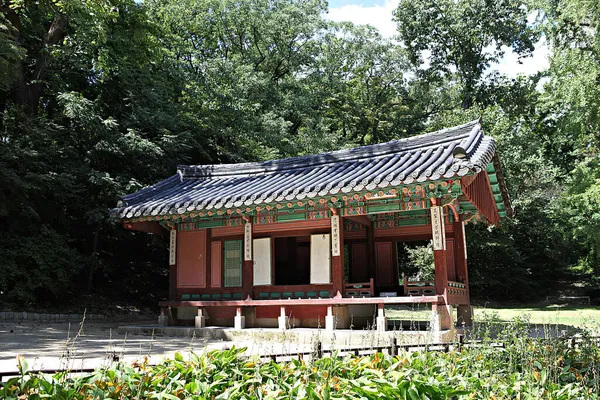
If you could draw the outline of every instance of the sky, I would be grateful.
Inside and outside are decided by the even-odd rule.
[[[399,5],[399,0],[329,0],[329,11],[327,18],[334,21],[349,21],[358,24],[369,24],[379,29],[380,33],[385,37],[391,37],[396,34],[396,28],[395,24],[392,20],[392,12]],[[532,56],[523,60],[519,65],[516,54],[511,51],[506,51],[504,57],[499,63],[492,66],[491,69],[507,75],[510,77],[515,77],[520,74],[525,74],[530,75],[548,67],[547,54],[548,56],[548,49],[544,42],[539,42]]]

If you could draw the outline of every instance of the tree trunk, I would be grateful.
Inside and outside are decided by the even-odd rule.
[[[44,45],[37,56],[34,67],[32,76],[26,78],[26,72],[23,67],[23,63],[19,63],[15,66],[17,77],[14,85],[13,94],[13,98],[16,103],[24,107],[30,115],[35,115],[38,111],[39,103],[43,90],[43,81],[47,68],[50,56],[48,47],[58,43],[65,37],[68,19],[66,15],[62,14],[57,14],[54,18],[43,40]],[[8,18],[18,32],[15,38],[20,44],[23,40],[21,36],[21,27],[19,15],[13,11],[7,13]]]
[[[93,279],[96,268],[94,267],[99,263],[98,259],[97,254],[99,235],[101,228],[101,223],[98,223],[95,230],[92,248],[92,261],[89,265],[88,273],[87,288],[88,292],[91,292],[93,287]]]

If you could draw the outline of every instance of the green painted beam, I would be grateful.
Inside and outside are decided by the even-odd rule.
[[[199,221],[195,223],[196,228],[204,228],[219,227],[224,226],[224,219],[217,219],[215,220],[211,220]]]
[[[495,171],[495,170],[494,166],[492,162],[490,162],[487,166],[486,171],[489,173],[494,173]]]
[[[421,209],[417,210],[408,210],[402,211],[402,209],[399,213],[400,216],[426,215],[428,214],[428,210],[424,209]]]
[[[498,182],[497,175],[494,173],[490,174],[488,174],[490,181],[493,184],[497,184]]]
[[[369,204],[367,207],[367,213],[376,213],[387,212],[398,211],[400,207],[399,203],[393,203],[391,204]]]
[[[277,221],[280,222],[286,221],[305,220],[306,218],[306,214],[304,213],[293,213],[291,214],[281,213],[277,215]]]
[[[408,219],[403,218],[396,221],[396,224],[402,226],[410,226],[425,225],[429,224],[429,220],[427,218],[423,218],[413,219],[412,218]]]

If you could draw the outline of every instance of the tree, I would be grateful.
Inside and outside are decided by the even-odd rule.
[[[538,4],[545,11],[541,25],[551,47],[549,78],[544,87],[544,93],[541,99],[541,107],[547,115],[547,124],[554,128],[547,150],[561,160],[560,166],[568,176],[565,185],[565,190],[555,208],[556,215],[566,220],[565,226],[570,228],[574,239],[587,249],[579,263],[579,270],[597,277],[600,272],[600,243],[597,233],[600,223],[600,164],[598,158],[600,143],[600,5],[596,2],[576,1],[542,1]]]
[[[455,75],[461,87],[461,101],[464,108],[471,106],[484,73],[492,62],[497,62],[505,52],[505,46],[513,50],[521,57],[529,56],[534,48],[535,34],[527,23],[528,8],[526,3],[517,1],[463,0],[436,0],[416,1],[402,0],[393,15],[398,27],[399,38],[407,48],[411,62],[420,69],[421,75],[429,79],[438,79]]]

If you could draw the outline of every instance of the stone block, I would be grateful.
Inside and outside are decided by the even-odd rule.
[[[329,315],[325,317],[325,330],[330,331],[332,331],[336,329],[336,320],[337,318],[333,315]]]
[[[382,332],[387,330],[387,317],[383,316],[378,316],[376,319],[377,332],[378,331],[382,331]]]
[[[385,312],[384,308],[380,305],[378,307],[376,321],[376,325],[377,331],[379,331],[383,332],[387,330],[387,317],[385,317]]]
[[[235,316],[234,317],[234,329],[240,330],[245,328],[245,317],[241,315],[237,315]]]
[[[287,330],[289,326],[289,319],[287,316],[283,315],[282,315],[278,317],[278,328],[281,330]]]
[[[158,326],[163,327],[167,327],[169,324],[169,317],[165,315],[160,315],[158,318]]]
[[[431,330],[433,342],[443,342],[443,336],[445,332],[450,332],[451,336],[453,336],[454,332],[453,310],[451,305],[437,304],[439,305],[433,304],[432,307]]]
[[[202,328],[206,326],[206,317],[198,315],[198,316],[195,317],[195,327],[198,328]]]

